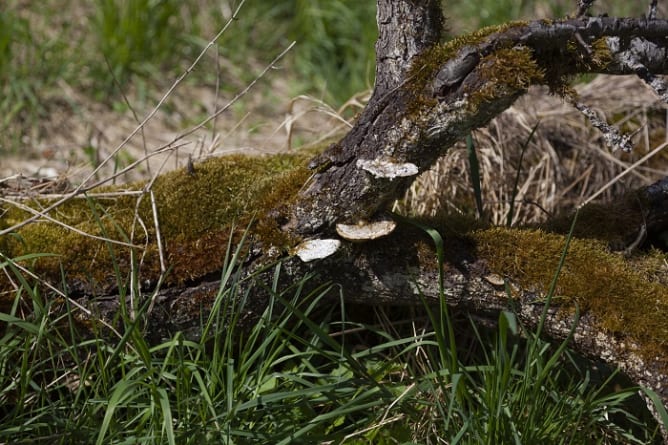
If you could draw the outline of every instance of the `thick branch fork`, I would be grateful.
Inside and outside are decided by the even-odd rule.
[[[425,172],[450,147],[474,129],[484,125],[509,106],[533,84],[547,84],[560,94],[568,91],[567,83],[570,77],[582,73],[635,74],[639,63],[648,73],[668,74],[668,21],[625,18],[591,17],[552,22],[538,21],[491,30],[487,36],[461,39],[453,43],[413,46],[423,50],[408,52],[404,62],[411,70],[391,70],[391,80],[384,80],[381,71],[374,94],[352,130],[313,162],[314,176],[300,194],[289,227],[304,235],[330,232],[336,222],[354,223],[372,218],[405,192],[415,175],[380,175],[363,167],[371,163],[384,164],[387,170],[401,169],[410,164],[416,167],[410,171]],[[390,51],[394,56],[389,59],[381,52],[378,56],[380,60],[393,60],[391,66],[397,65],[396,50],[382,39],[392,39],[393,34],[380,23],[380,37],[376,49]],[[453,70],[452,60],[470,65],[464,73],[455,73],[455,84],[446,84],[446,91],[435,91],[434,86],[443,86],[447,73]],[[399,73],[404,77],[400,82],[395,79]],[[473,52],[477,57],[465,57]]]

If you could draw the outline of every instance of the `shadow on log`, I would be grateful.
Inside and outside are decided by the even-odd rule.
[[[420,305],[419,293],[435,302],[439,297],[439,265],[430,239],[407,218],[386,213],[393,201],[400,199],[418,174],[427,170],[448,148],[510,106],[531,85],[542,84],[584,110],[568,83],[570,76],[581,73],[640,74],[662,98],[666,90],[654,75],[668,73],[668,20],[591,17],[509,24],[440,43],[443,20],[438,1],[379,0],[376,87],[368,105],[347,135],[320,154],[304,153],[252,159],[241,157],[212,160],[195,166],[195,170],[169,173],[148,187],[144,184],[98,190],[83,197],[73,197],[47,214],[34,210],[49,207],[47,198],[36,197],[4,203],[0,228],[0,248],[7,259],[40,252],[53,255],[31,259],[31,271],[51,284],[50,291],[77,302],[80,317],[112,319],[119,306],[117,284],[138,274],[142,293],[133,298],[151,300],[151,337],[157,340],[179,329],[195,334],[202,315],[215,297],[227,247],[247,237],[243,254],[246,277],[271,283],[273,271],[262,272],[280,260],[287,285],[308,273],[339,285],[347,300],[365,304]],[[668,233],[668,179],[631,193],[608,207],[584,207],[556,288],[558,297],[545,325],[545,334],[559,340],[567,336],[574,322],[574,307],[582,311],[572,344],[580,353],[621,368],[632,380],[655,390],[668,407],[668,278],[664,255],[656,251],[636,253],[643,237],[660,240]],[[570,219],[549,221],[541,228],[511,229],[488,227],[474,221],[440,219],[419,222],[438,229],[446,240],[443,273],[447,303],[493,321],[501,310],[514,309],[527,327],[536,324],[566,241]],[[366,226],[382,218],[396,219],[397,228],[385,238],[359,243],[350,242],[337,234],[337,224]],[[625,240],[622,251],[612,251],[604,232],[592,237],[591,228],[602,215],[608,219],[622,214],[614,238]],[[297,254],[305,241],[335,240],[331,254],[305,264]],[[7,273],[0,278],[3,305],[12,304],[17,283]],[[266,298],[259,289],[247,303],[248,323],[261,312]],[[612,143],[626,149],[628,141],[603,123],[592,121]],[[114,261],[121,266],[121,277],[112,273]],[[61,287],[61,266],[67,283]]]

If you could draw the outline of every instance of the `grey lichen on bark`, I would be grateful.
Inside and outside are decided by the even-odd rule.
[[[377,20],[379,32],[379,37],[376,44],[376,79],[374,93],[381,95],[400,85],[405,79],[411,60],[426,49],[439,42],[443,28],[443,18],[439,0],[397,0],[395,1],[378,1]]]

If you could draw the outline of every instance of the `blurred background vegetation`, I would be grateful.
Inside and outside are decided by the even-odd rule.
[[[39,2],[28,0],[7,0],[0,8],[0,147],[0,154],[14,153],[37,139],[48,137],[40,123],[68,107],[75,110],[82,105],[71,98],[73,91],[110,108],[123,107],[122,92],[136,105],[163,91],[188,65],[231,16],[240,2],[229,0],[107,0],[81,1],[47,0]],[[254,76],[276,54],[294,40],[298,44],[280,66],[289,95],[310,94],[336,106],[373,84],[373,45],[376,37],[375,2],[370,0],[252,0],[245,3],[231,29],[208,55],[215,63],[197,69],[188,79],[191,84],[229,92],[236,91]],[[572,3],[564,0],[540,1],[514,0],[481,0],[473,2],[451,2],[446,11],[451,33],[467,32],[478,27],[520,18],[557,17],[572,11]],[[640,14],[645,5],[614,0],[603,5],[610,14]],[[178,110],[186,116],[191,110]]]

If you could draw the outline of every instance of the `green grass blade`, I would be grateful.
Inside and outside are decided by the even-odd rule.
[[[652,401],[660,419],[663,425],[664,431],[668,431],[668,412],[665,407],[662,400],[657,393],[649,388],[645,387],[641,387],[641,391]]]
[[[540,119],[532,128],[527,138],[524,142],[521,148],[519,162],[518,160],[518,165],[512,191],[510,195],[510,206],[507,217],[506,226],[511,228],[513,217],[515,202],[517,196],[519,184],[520,175],[522,170],[522,165],[524,156],[529,144],[533,138],[534,135],[540,123]]]
[[[96,442],[96,445],[102,445],[107,443],[105,440],[115,414],[117,409],[119,409],[125,401],[131,398],[138,385],[134,382],[130,382],[125,380],[121,380],[116,385],[108,401],[105,413]]]
[[[173,426],[172,411],[171,404],[165,388],[156,388],[157,395],[163,418],[163,432],[165,432],[167,437],[167,441],[169,445],[176,445]]]
[[[484,214],[481,186],[480,164],[478,159],[473,140],[472,134],[469,133],[466,138],[466,143],[469,166],[471,178],[471,184],[474,192],[476,207],[478,218],[482,219]]]
[[[573,235],[578,218],[579,212],[579,208],[574,214],[573,219],[564,247],[560,256],[559,262],[553,278],[551,282],[544,302],[544,306],[535,332],[536,338],[541,335],[556,288],[559,276],[563,268]]]

